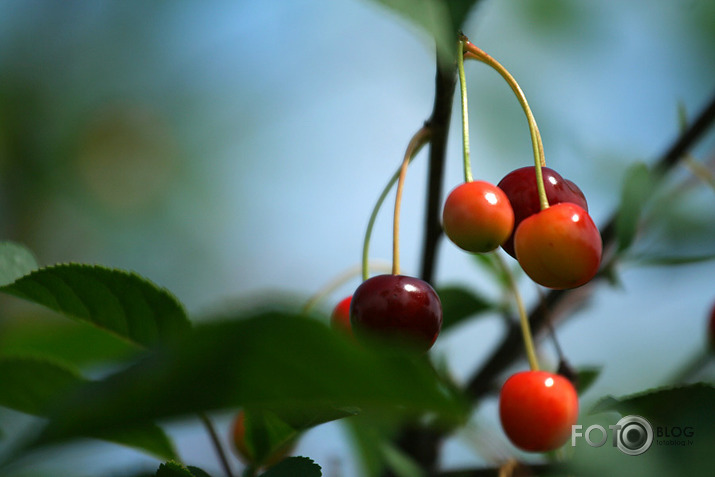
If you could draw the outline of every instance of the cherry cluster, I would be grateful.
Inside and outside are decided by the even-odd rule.
[[[589,282],[599,270],[602,251],[601,235],[589,214],[586,198],[578,186],[545,165],[542,142],[532,114],[518,84],[499,63],[469,42],[460,38],[458,60],[461,90],[465,180],[448,194],[443,207],[442,222],[445,235],[459,248],[470,253],[490,253],[501,247],[507,254],[516,259],[526,275],[539,285],[555,289],[575,288]],[[407,165],[419,147],[413,147],[417,137],[411,142],[400,172],[395,210],[393,262],[393,273],[368,278],[364,261],[363,282],[351,296],[344,298],[334,309],[331,318],[332,326],[360,340],[376,337],[408,343],[423,353],[429,350],[439,334],[442,323],[441,302],[435,290],[423,280],[399,274],[397,259],[398,215],[401,187]],[[519,168],[506,175],[497,185],[481,180],[473,180],[469,159],[468,118],[463,62],[467,58],[477,59],[498,71],[516,94],[527,116],[534,148],[534,165]],[[515,446],[529,452],[544,452],[556,449],[567,440],[578,416],[578,394],[569,379],[556,373],[539,370],[526,315],[516,284],[511,284],[518,306],[530,370],[516,373],[506,380],[499,395],[499,413],[504,432]]]

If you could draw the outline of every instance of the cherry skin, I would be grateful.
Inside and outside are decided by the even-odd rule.
[[[353,332],[359,339],[370,338],[384,338],[405,343],[420,351],[425,352],[433,345],[441,329],[442,321],[442,309],[440,300],[434,289],[426,282],[417,278],[401,275],[377,275],[363,282],[354,292],[350,308],[350,315]]]
[[[506,380],[501,390],[499,398],[499,414],[503,430],[509,439],[516,447],[529,452],[547,452],[558,448],[569,439],[573,425],[577,422],[579,406],[577,392],[569,380],[560,375],[544,371],[524,371],[515,374]]]
[[[458,185],[448,196],[443,207],[443,225],[445,233],[451,241],[464,250],[475,253],[484,253],[494,250],[511,235],[514,224],[514,213],[507,197],[501,189],[485,181],[472,181]]]
[[[330,323],[332,328],[352,337],[353,335],[350,319],[350,305],[352,300],[352,296],[348,296],[340,301],[333,310],[330,319]]]
[[[591,280],[599,269],[602,252],[602,243],[601,236],[595,224],[586,211],[577,205],[565,202],[554,205],[527,218],[517,228],[514,241],[517,260],[527,275],[534,281],[546,287],[557,289],[575,288],[584,284]]]
[[[512,206],[514,214],[514,234],[519,225],[526,218],[540,211],[540,206],[537,188],[535,166],[527,166],[515,170],[506,175],[496,186],[502,189],[508,198]],[[541,167],[547,199],[551,206],[562,202],[571,202],[588,211],[588,206],[583,192],[572,182],[564,178],[554,170],[547,167]],[[514,235],[513,233],[501,246],[509,255],[515,258],[514,243]]]
[[[257,462],[253,451],[248,446],[246,440],[245,413],[241,409],[233,419],[231,426],[230,435],[234,450],[240,459],[247,464],[257,464],[263,467],[269,467],[275,465],[286,457],[294,449],[294,440],[277,449],[260,462]]]

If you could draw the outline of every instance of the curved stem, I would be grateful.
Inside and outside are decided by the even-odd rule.
[[[361,265],[357,265],[345,271],[332,280],[308,299],[302,308],[302,312],[305,313],[309,312],[313,307],[325,297],[333,292],[353,278],[361,273],[362,267]],[[390,267],[385,264],[380,264],[372,263],[368,265],[368,269],[390,272]]]
[[[543,178],[541,167],[545,167],[545,159],[542,141],[536,122],[523,92],[518,84],[511,74],[497,61],[485,52],[470,42],[465,40],[464,47],[466,50],[465,58],[470,58],[475,59],[484,63],[496,70],[506,81],[516,96],[526,115],[529,126],[533,149],[538,193],[539,195],[540,206],[542,210],[549,207],[543,183]]]
[[[473,179],[471,168],[470,157],[469,134],[468,105],[466,81],[466,77],[464,69],[464,40],[460,39],[458,42],[457,63],[458,67],[458,74],[460,86],[462,125],[463,150],[464,172],[465,182],[471,182]]]
[[[400,271],[399,260],[399,217],[401,205],[402,192],[407,171],[408,166],[412,159],[422,147],[429,139],[431,132],[427,126],[423,126],[415,134],[410,141],[406,150],[405,155],[400,168],[396,194],[393,221],[393,252],[392,275],[398,275]]]
[[[512,274],[508,266],[499,254],[495,253],[498,262],[508,280],[508,284],[516,303],[519,315],[522,334],[526,355],[531,371],[538,371],[539,367],[532,336],[527,313],[521,296]]]
[[[206,428],[210,436],[213,445],[218,455],[220,462],[223,467],[227,477],[232,477],[232,471],[226,455],[213,425],[207,414],[203,412],[198,413],[200,419]]]

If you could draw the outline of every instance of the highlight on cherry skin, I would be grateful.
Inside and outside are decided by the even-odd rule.
[[[557,289],[575,288],[589,282],[599,270],[602,253],[602,241],[600,233],[590,216],[583,208],[571,203],[564,202],[549,207],[525,219],[517,228],[514,241],[516,257],[522,269],[535,282],[546,287]]]
[[[515,258],[514,243],[514,234],[520,223],[525,219],[541,210],[537,188],[535,166],[528,166],[513,170],[503,178],[497,185],[506,195],[512,206],[514,215],[514,232],[500,245],[508,254]],[[548,167],[541,167],[545,191],[549,204],[553,205],[564,202],[570,202],[579,206],[588,212],[588,206],[585,196],[579,187],[571,181],[563,178],[559,173]]]
[[[417,351],[425,352],[432,347],[441,329],[442,323],[442,308],[440,299],[434,289],[426,282],[418,278],[402,275],[377,275],[366,280],[357,288],[353,295],[350,308],[350,319],[353,332],[358,339],[385,339],[406,344]]]
[[[524,371],[515,374],[506,380],[501,390],[499,398],[499,414],[502,427],[509,440],[517,447],[527,452],[549,452],[562,446],[570,437],[573,425],[577,422],[579,405],[577,392],[569,380],[560,375],[544,371]]]
[[[470,181],[460,185],[451,191],[446,200],[443,209],[443,226],[445,233],[450,240],[463,250],[475,253],[484,253],[492,251],[501,245],[512,233],[514,225],[514,213],[511,205],[505,193],[494,185],[484,181]]]
[[[331,314],[330,319],[330,324],[333,329],[352,337],[353,336],[352,327],[350,321],[350,305],[352,300],[352,296],[345,297],[336,305]]]

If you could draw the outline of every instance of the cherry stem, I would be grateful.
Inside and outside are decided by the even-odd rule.
[[[458,66],[458,74],[460,86],[462,125],[463,151],[464,171],[465,182],[471,182],[473,179],[471,168],[470,157],[469,134],[468,105],[466,81],[466,77],[464,69],[464,42],[461,38],[458,42],[457,62]]]
[[[360,274],[362,269],[362,265],[356,265],[337,276],[328,283],[307,300],[302,309],[302,313],[307,313],[319,302],[325,297],[332,293],[347,282]],[[390,272],[391,268],[385,264],[371,263],[368,265],[368,269]]]
[[[527,358],[531,371],[538,371],[539,367],[532,336],[527,313],[521,296],[512,274],[508,266],[499,253],[495,253],[496,260],[503,271],[508,283],[508,285],[514,297],[519,315],[521,329]]]
[[[362,281],[369,279],[369,249],[372,232],[378,213],[382,205],[393,185],[397,182],[403,167],[401,166],[393,175],[386,185],[373,208],[371,215],[369,219],[363,243],[362,260]],[[410,143],[411,146],[416,136],[424,136],[420,147],[428,142],[431,136],[431,131],[427,126],[423,126],[415,135]],[[417,152],[417,149],[410,154],[406,154],[406,157],[409,156],[409,162],[413,159]],[[408,144],[408,153],[410,148]]]
[[[229,462],[225,452],[213,424],[206,413],[202,412],[198,413],[200,419],[206,428],[208,432],[214,447],[217,453],[222,466],[227,477],[231,477],[233,476]]]
[[[464,57],[478,60],[488,65],[498,72],[509,85],[516,96],[526,115],[530,131],[534,156],[537,185],[539,197],[540,207],[542,210],[549,207],[548,201],[546,196],[541,167],[545,167],[545,157],[540,133],[534,117],[522,90],[511,74],[497,61],[485,52],[470,42],[463,35],[461,39],[466,50]]]
[[[402,193],[408,167],[412,159],[426,142],[428,141],[432,131],[426,126],[424,126],[417,131],[408,144],[399,172],[396,194],[393,221],[393,250],[392,275],[399,275],[400,271],[399,254],[399,218],[401,205]]]

